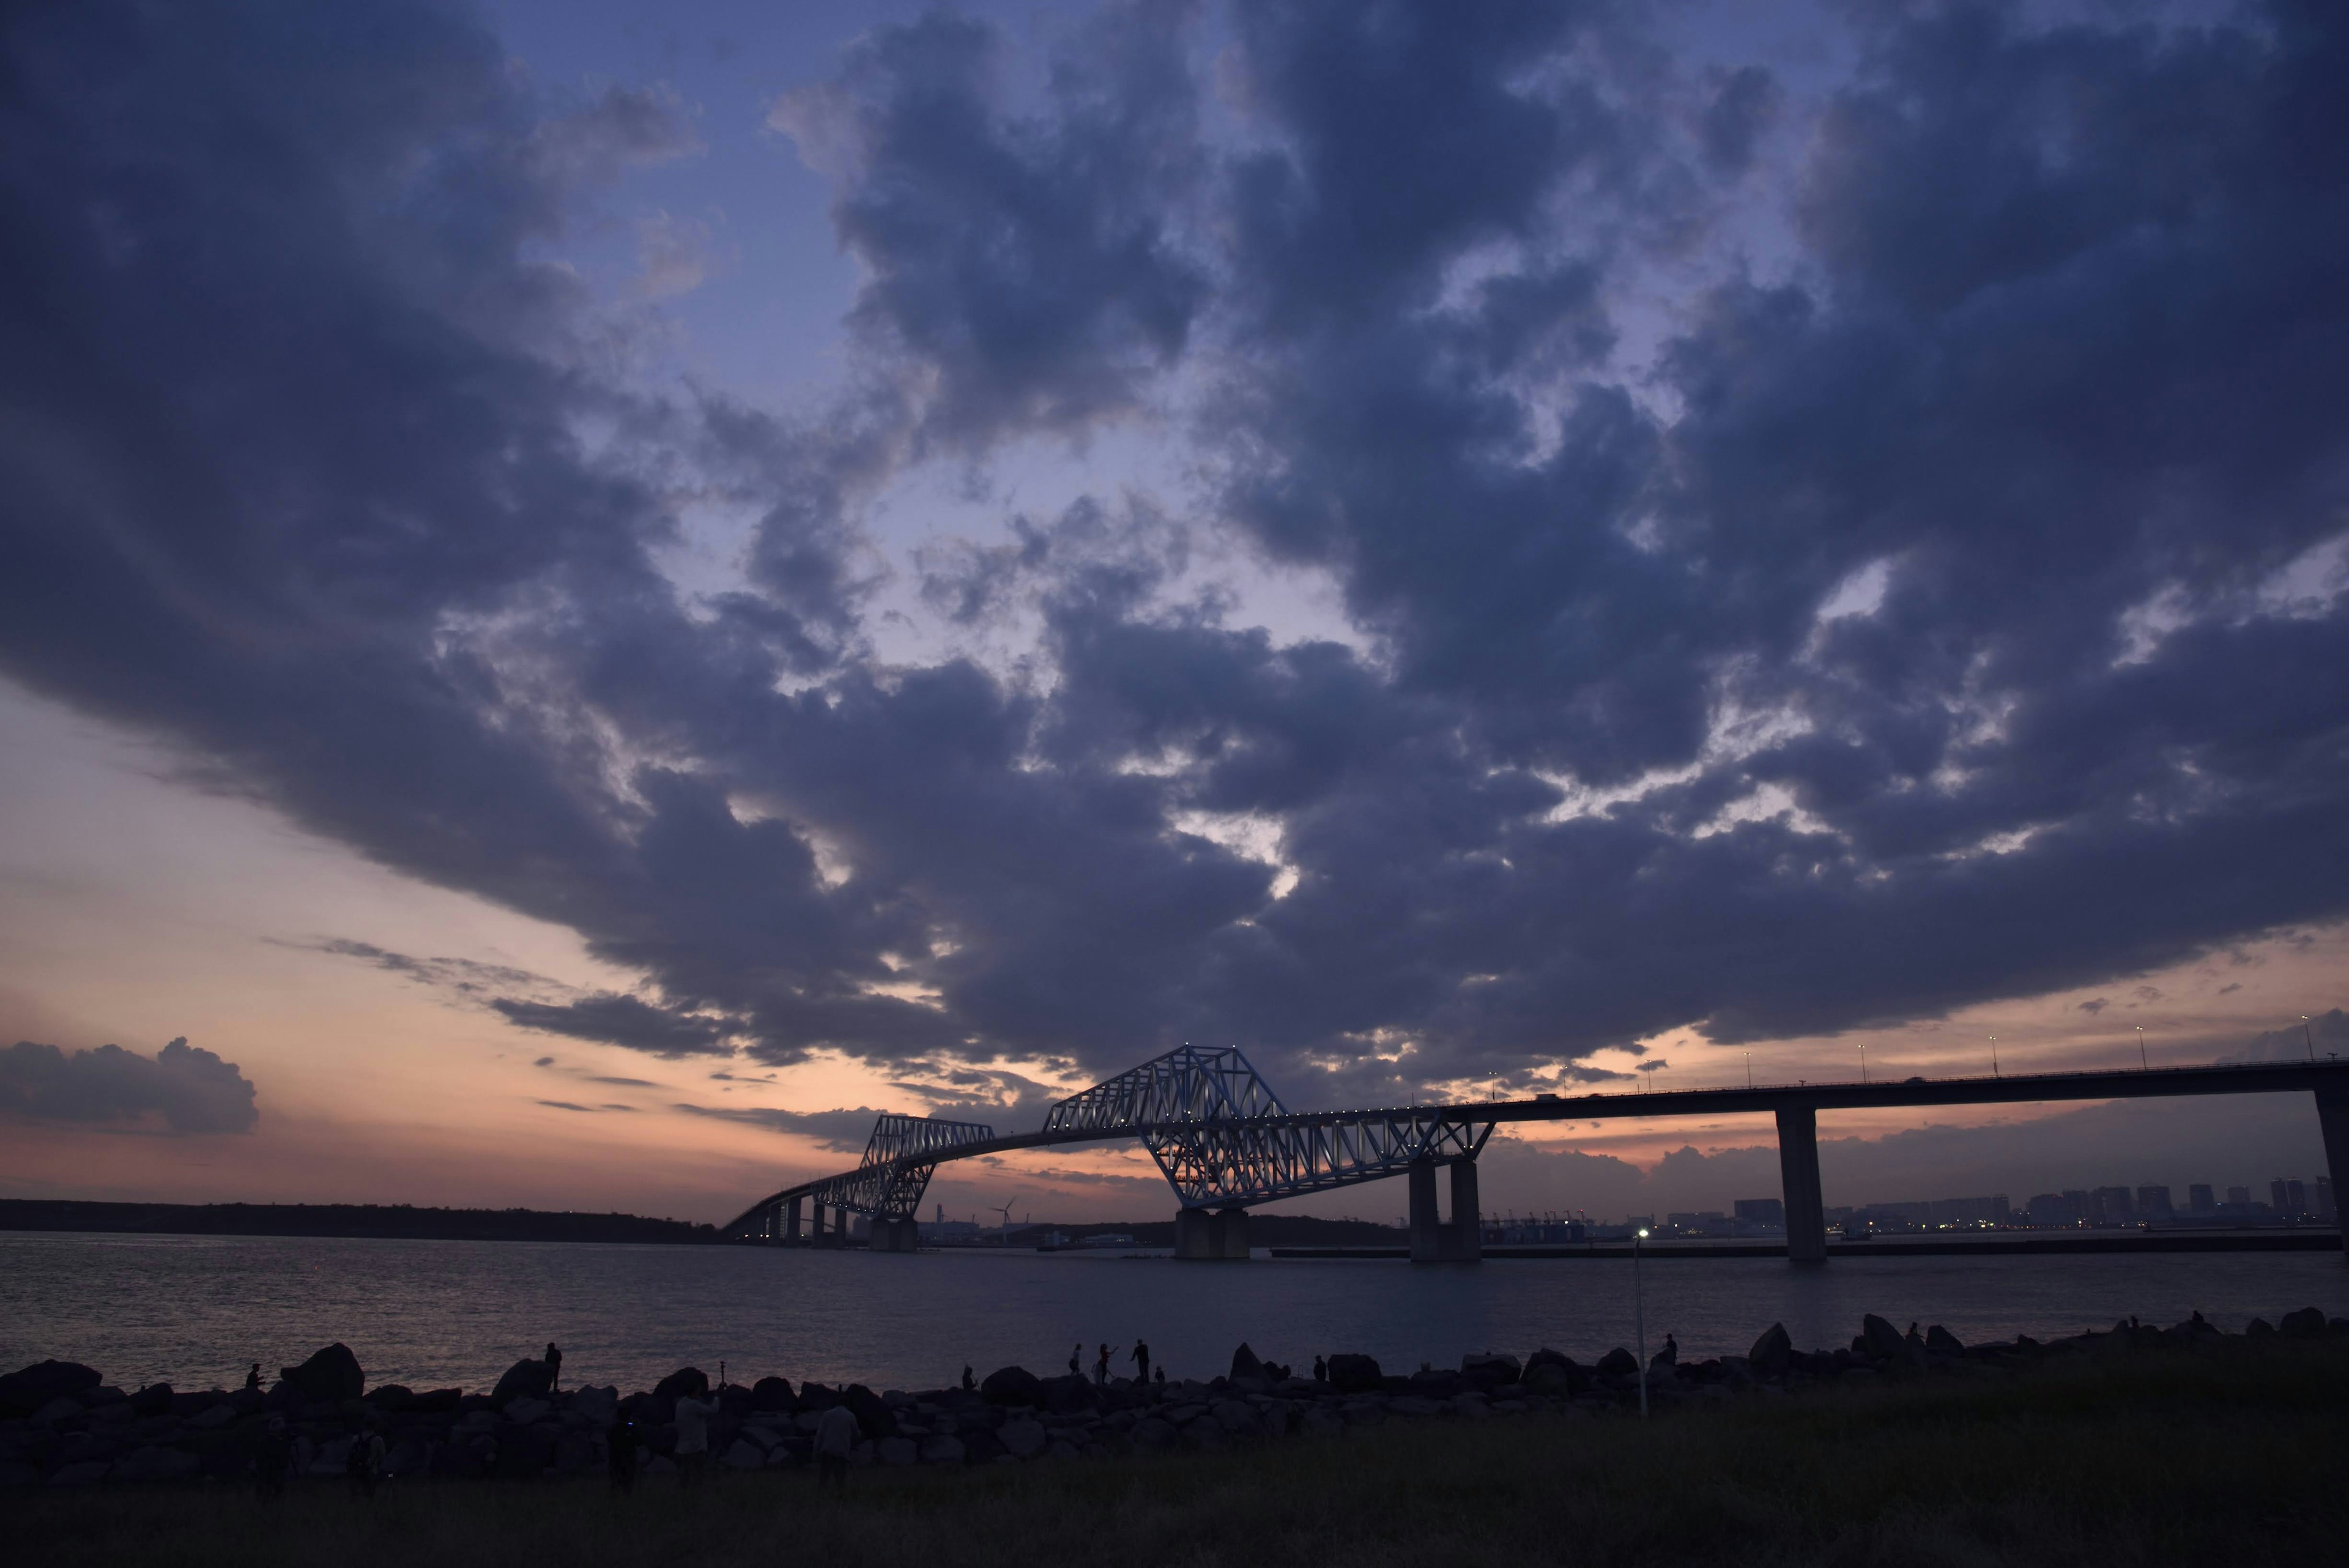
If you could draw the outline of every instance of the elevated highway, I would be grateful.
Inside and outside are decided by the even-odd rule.
[[[1281,1103],[1237,1050],[1182,1047],[1058,1103],[1037,1132],[1000,1135],[984,1124],[885,1115],[856,1168],[773,1192],[751,1205],[724,1229],[734,1239],[789,1243],[839,1238],[849,1212],[869,1216],[877,1250],[913,1251],[916,1210],[937,1164],[1026,1149],[1137,1139],[1151,1152],[1176,1194],[1178,1257],[1247,1257],[1247,1210],[1260,1203],[1399,1176],[1409,1180],[1411,1255],[1418,1261],[1474,1261],[1478,1253],[1476,1158],[1500,1123],[1772,1113],[1776,1122],[1790,1260],[1818,1262],[1827,1255],[1816,1131],[1821,1110],[2290,1093],[2313,1095],[2329,1166],[2337,1177],[2349,1167],[2349,1063],[2333,1061],[1815,1084],[1566,1096],[1370,1109],[1293,1112]],[[1439,1220],[1436,1173],[1448,1167],[1454,1222]]]

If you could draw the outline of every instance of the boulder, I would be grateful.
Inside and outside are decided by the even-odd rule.
[[[843,1402],[856,1417],[861,1429],[866,1438],[874,1439],[895,1434],[896,1428],[895,1417],[885,1403],[866,1386],[853,1383],[843,1392]]]
[[[93,1485],[104,1479],[110,1468],[109,1461],[102,1459],[88,1459],[63,1465],[49,1476],[47,1484],[52,1487],[67,1488]]]
[[[1128,1435],[1133,1447],[1147,1449],[1161,1449],[1174,1447],[1178,1438],[1177,1428],[1156,1417],[1144,1417],[1134,1423]]]
[[[1619,1345],[1611,1349],[1602,1356],[1596,1365],[1595,1370],[1599,1376],[1609,1377],[1627,1376],[1636,1376],[1640,1369],[1639,1362],[1630,1351]]]
[[[1437,1400],[1448,1400],[1462,1390],[1464,1380],[1458,1374],[1444,1370],[1425,1369],[1412,1375],[1408,1381],[1408,1390],[1413,1396]]]
[[[1793,1352],[1790,1337],[1782,1323],[1774,1323],[1754,1343],[1748,1355],[1749,1366],[1755,1376],[1769,1377],[1780,1376],[1790,1367]]]
[[[1208,1414],[1227,1435],[1237,1437],[1259,1435],[1264,1428],[1253,1406],[1242,1399],[1225,1399],[1215,1404]]]
[[[908,1438],[894,1436],[880,1439],[876,1444],[876,1458],[883,1466],[907,1467],[916,1463],[920,1456],[915,1441]]]
[[[464,1397],[460,1388],[450,1387],[426,1391],[412,1395],[406,1403],[407,1413],[423,1415],[442,1415],[457,1413]]]
[[[719,1457],[719,1462],[730,1469],[740,1470],[754,1470],[763,1467],[766,1458],[765,1451],[745,1439],[738,1438]],[[892,1442],[902,1443],[904,1439],[892,1439]]]
[[[175,1449],[149,1445],[134,1450],[117,1463],[111,1477],[116,1480],[158,1482],[192,1480],[201,1470],[201,1463],[195,1456]]]
[[[1330,1355],[1327,1359],[1328,1380],[1331,1387],[1340,1393],[1378,1392],[1383,1381],[1380,1365],[1369,1355],[1341,1354]]]
[[[984,1428],[972,1429],[966,1428],[957,1434],[963,1446],[967,1461],[975,1464],[988,1463],[1004,1455],[1006,1450],[994,1431]]]
[[[552,1407],[548,1400],[529,1397],[512,1399],[505,1406],[504,1414],[507,1419],[518,1425],[528,1426],[539,1421],[548,1415]]]
[[[98,1387],[103,1380],[99,1372],[78,1363],[45,1360],[0,1377],[0,1418],[29,1416],[58,1397],[78,1397]]]
[[[2295,1336],[2322,1336],[2329,1332],[2329,1326],[2324,1314],[2321,1309],[2311,1306],[2288,1313],[2281,1319],[2279,1328],[2283,1334]]]
[[[759,1379],[752,1386],[750,1407],[753,1411],[791,1411],[794,1403],[792,1389],[788,1380],[780,1376],[769,1376]]]
[[[812,1382],[805,1382],[801,1386],[793,1407],[800,1412],[820,1412],[842,1402],[840,1392],[827,1386]]]
[[[366,1404],[379,1412],[386,1414],[404,1413],[409,1409],[415,1398],[413,1392],[404,1385],[379,1385],[362,1397]]]
[[[661,1379],[653,1391],[656,1397],[671,1401],[688,1395],[698,1399],[706,1397],[709,1387],[708,1377],[698,1368],[688,1366],[678,1370]]]
[[[1304,1410],[1298,1428],[1303,1435],[1319,1438],[1341,1437],[1347,1425],[1341,1417],[1330,1410],[1316,1407]]]
[[[142,1417],[172,1414],[173,1389],[168,1382],[142,1386],[130,1397],[129,1403],[133,1414]]]
[[[223,1401],[208,1407],[188,1418],[185,1424],[188,1428],[200,1431],[214,1430],[230,1424],[236,1419],[236,1413],[233,1406]]]
[[[1042,1380],[1043,1407],[1049,1413],[1059,1415],[1075,1414],[1094,1409],[1098,1403],[1097,1392],[1090,1380],[1080,1375],[1064,1375]]]
[[[619,1398],[616,1387],[589,1386],[574,1390],[567,1397],[569,1411],[600,1427],[608,1426],[618,1417]]]
[[[752,1412],[751,1390],[741,1386],[730,1384],[721,1386],[716,1391],[715,1399],[721,1415],[738,1422]]]
[[[2247,1324],[2244,1333],[2247,1337],[2263,1337],[2274,1334],[2276,1331],[2274,1327],[2261,1319],[2255,1317]]]
[[[1965,1348],[1961,1341],[1941,1325],[1935,1324],[1928,1329],[1924,1337],[1925,1348],[1930,1353],[1942,1355],[1961,1355]]]
[[[1022,1417],[1006,1421],[995,1435],[1005,1450],[1020,1459],[1029,1459],[1042,1451],[1048,1440],[1048,1436],[1043,1427],[1032,1419]]]
[[[1880,1359],[1899,1359],[1904,1357],[1907,1348],[1905,1338],[1889,1322],[1873,1314],[1864,1315],[1862,1333],[1856,1340],[1853,1348]]]
[[[983,1380],[980,1389],[983,1397],[990,1404],[1038,1407],[1044,1404],[1045,1393],[1041,1380],[1020,1366],[1014,1366],[997,1369]]]
[[[968,1449],[965,1439],[953,1435],[936,1435],[924,1440],[919,1450],[921,1459],[927,1463],[960,1463],[968,1457]]]
[[[494,1404],[501,1406],[518,1398],[543,1398],[552,1391],[554,1377],[553,1368],[544,1361],[524,1358],[512,1365],[499,1378],[490,1396]]]
[[[1475,1387],[1488,1389],[1521,1381],[1522,1369],[1516,1358],[1506,1354],[1487,1353],[1464,1355],[1460,1369],[1463,1379]]]
[[[364,1373],[357,1357],[347,1346],[337,1341],[317,1351],[299,1366],[281,1368],[281,1378],[305,1400],[337,1404],[343,1400],[361,1397],[365,1391]]]
[[[1232,1379],[1246,1377],[1268,1383],[1270,1379],[1264,1365],[1247,1344],[1243,1343],[1233,1353],[1228,1376]]]

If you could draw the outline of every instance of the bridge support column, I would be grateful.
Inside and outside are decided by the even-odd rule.
[[[2336,1220],[2342,1223],[2344,1252],[2349,1252],[2349,1220],[2343,1220],[2344,1178],[2349,1175],[2349,1088],[2333,1087],[2314,1091],[2321,1130],[2334,1195]]]
[[[789,1199],[785,1206],[781,1238],[786,1243],[796,1244],[803,1241],[802,1218],[803,1198],[795,1197]]]
[[[1808,1106],[1778,1109],[1776,1118],[1789,1262],[1800,1263],[1823,1262],[1826,1258],[1824,1210],[1816,1143],[1816,1108]]]
[[[1247,1261],[1250,1256],[1248,1212],[1242,1208],[1229,1208],[1215,1212],[1212,1218],[1213,1257],[1227,1261]]]
[[[1456,1160],[1451,1165],[1452,1205],[1453,1220],[1444,1228],[1445,1245],[1443,1251],[1447,1261],[1481,1262],[1481,1218],[1476,1162],[1472,1158]]]
[[[1443,1261],[1443,1231],[1438,1214],[1435,1164],[1431,1158],[1414,1161],[1407,1169],[1406,1178],[1408,1183],[1410,1256],[1413,1263]]]
[[[1185,1208],[1178,1210],[1175,1221],[1175,1257],[1180,1260],[1198,1261],[1216,1258],[1215,1225],[1216,1216],[1205,1209]]]
[[[918,1249],[918,1220],[910,1217],[899,1219],[876,1216],[871,1222],[870,1249],[875,1251],[912,1253]]]

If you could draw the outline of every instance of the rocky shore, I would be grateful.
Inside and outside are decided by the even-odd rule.
[[[593,1386],[555,1392],[545,1363],[520,1361],[488,1392],[367,1386],[357,1355],[340,1344],[324,1348],[265,1390],[183,1392],[160,1384],[126,1393],[81,1365],[48,1360],[0,1378],[0,1487],[179,1482],[252,1485],[282,1477],[342,1479],[355,1447],[379,1437],[385,1480],[529,1480],[599,1470],[614,1440],[636,1442],[642,1474],[673,1472],[678,1399],[711,1398],[708,1462],[716,1470],[789,1469],[808,1465],[822,1412],[844,1404],[862,1433],[852,1463],[867,1466],[956,1466],[1219,1448],[1298,1437],[1337,1437],[1359,1426],[1518,1415],[1593,1418],[1638,1409],[1642,1380],[1637,1357],[1620,1346],[1588,1365],[1556,1351],[1470,1354],[1454,1368],[1392,1375],[1365,1355],[1328,1355],[1326,1378],[1298,1377],[1239,1347],[1227,1375],[1205,1383],[1037,1376],[1015,1366],[996,1370],[976,1387],[908,1392],[769,1378],[712,1390],[700,1370],[683,1367],[647,1392]],[[2198,1317],[2166,1328],[2129,1322],[2065,1338],[1964,1345],[1940,1326],[1900,1328],[1870,1314],[1848,1346],[1805,1353],[1775,1324],[1744,1355],[1680,1362],[1670,1349],[1651,1358],[1645,1381],[1649,1407],[1662,1412],[1878,1379],[2009,1377],[2067,1357],[2124,1352],[2188,1355],[2234,1337],[2349,1337],[2349,1322],[2306,1307],[2231,1336]]]

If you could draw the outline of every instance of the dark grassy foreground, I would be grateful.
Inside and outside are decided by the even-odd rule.
[[[335,1483],[308,1483],[270,1506],[240,1490],[187,1488],[16,1494],[5,1501],[15,1561],[61,1563],[426,1565],[511,1564],[1060,1564],[1425,1563],[2333,1563],[2349,1560],[2349,1344],[2276,1339],[2177,1354],[2121,1347],[2017,1376],[1931,1376],[1878,1387],[1744,1396],[1728,1407],[1656,1417],[1533,1417],[1399,1424],[1236,1452],[857,1474],[845,1502],[820,1498],[805,1473],[722,1474],[691,1494],[663,1480],[616,1499],[597,1482],[396,1484],[365,1502]]]

